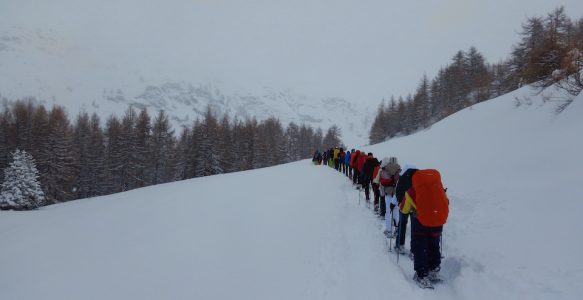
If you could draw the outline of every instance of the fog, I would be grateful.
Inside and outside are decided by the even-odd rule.
[[[509,55],[513,43],[517,41],[521,23],[529,16],[542,15],[563,4],[571,18],[583,17],[583,0],[552,1],[548,0],[491,0],[485,1],[451,0],[429,1],[349,0],[316,1],[312,0],[265,1],[185,0],[118,1],[114,0],[89,1],[67,0],[35,1],[25,0],[0,0],[0,26],[7,28],[13,26],[50,31],[63,38],[71,49],[78,49],[79,59],[91,61],[95,66],[116,66],[111,70],[124,76],[163,77],[170,80],[213,81],[237,89],[252,90],[266,86],[322,96],[342,96],[369,104],[376,104],[384,97],[412,92],[423,74],[433,76],[441,66],[446,65],[457,50],[476,46],[490,62],[495,62]]]

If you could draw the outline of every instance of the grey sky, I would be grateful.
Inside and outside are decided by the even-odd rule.
[[[0,0],[0,26],[19,25],[29,28],[51,29],[72,39],[71,43],[91,53],[81,53],[98,63],[117,65],[117,69],[147,76],[155,74],[178,80],[220,80],[224,85],[251,90],[264,86],[293,89],[311,94],[333,96],[347,96],[352,99],[375,104],[383,97],[411,92],[425,71],[431,77],[459,49],[466,49],[474,45],[492,62],[507,56],[526,16],[542,15],[561,5],[565,6],[568,14],[575,18],[583,17],[583,0],[553,0],[440,0],[397,1],[383,0],[331,0],[327,1],[301,0],[230,1],[224,0],[135,0],[131,1],[101,0],[88,1],[68,0],[35,1],[25,0]]]

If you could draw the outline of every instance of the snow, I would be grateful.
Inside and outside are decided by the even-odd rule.
[[[582,129],[583,95],[579,95],[563,113],[555,115],[556,102],[544,100],[562,96],[551,88],[539,95],[526,87],[512,93],[461,111],[419,133],[366,148],[378,157],[397,156],[401,164],[412,163],[421,168],[439,168],[451,200],[450,218],[444,229],[442,273],[446,281],[431,291],[418,289],[410,279],[414,273],[409,258],[401,257],[398,266],[394,253],[388,253],[388,242],[382,234],[383,222],[375,218],[345,177],[331,169],[304,161],[263,169],[195,179],[139,189],[124,193],[49,206],[36,211],[20,212],[0,212],[0,299],[381,299],[578,299],[583,292],[583,261],[579,253],[583,243],[583,225],[577,221],[583,208],[581,182],[583,144],[579,136]],[[522,99],[525,104],[516,107],[517,99]]]

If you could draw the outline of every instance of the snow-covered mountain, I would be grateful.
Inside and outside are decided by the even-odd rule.
[[[0,96],[12,100],[33,96],[42,103],[64,105],[74,117],[79,111],[96,112],[105,120],[110,114],[121,115],[130,104],[138,108],[146,107],[153,112],[163,109],[169,114],[175,128],[191,125],[194,120],[202,115],[209,105],[218,115],[226,113],[240,119],[256,117],[259,121],[275,115],[285,125],[290,122],[308,125],[325,130],[334,124],[341,128],[343,140],[349,145],[363,145],[367,143],[369,129],[374,113],[372,109],[342,97],[305,95],[292,89],[280,90],[268,87],[251,90],[230,87],[218,81],[195,78],[187,72],[149,66],[146,58],[127,58],[127,50],[116,53],[115,45],[100,45],[100,49],[93,45],[82,45],[72,36],[66,33],[40,29],[32,30],[20,27],[6,26],[0,28]]]
[[[119,194],[58,204],[27,212],[0,211],[0,299],[387,299],[579,299],[583,291],[583,261],[581,257],[583,223],[578,221],[583,210],[582,175],[583,94],[577,96],[561,114],[555,114],[557,101],[565,101],[567,96],[551,87],[538,95],[527,86],[514,92],[463,110],[437,123],[427,130],[362,149],[382,157],[396,155],[402,163],[413,163],[422,168],[439,168],[450,199],[450,216],[444,230],[442,272],[445,282],[432,291],[418,289],[412,282],[413,266],[409,259],[402,257],[397,265],[394,253],[388,253],[388,242],[382,233],[383,225],[359,199],[359,194],[344,176],[329,168],[304,161],[263,169],[195,179],[139,189]]]

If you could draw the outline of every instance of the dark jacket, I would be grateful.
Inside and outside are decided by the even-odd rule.
[[[418,170],[416,169],[408,169],[400,176],[396,186],[396,200],[400,203],[404,200],[405,192],[412,187],[412,178],[413,174]]]
[[[373,177],[373,173],[375,166],[381,165],[380,164],[377,158],[372,157],[368,157],[365,162],[362,169],[363,177],[365,182],[371,181]]]

